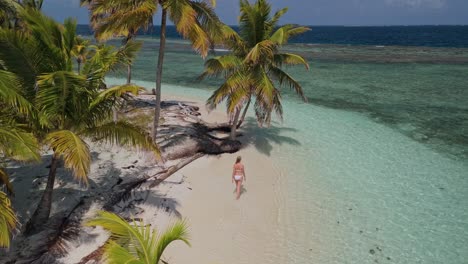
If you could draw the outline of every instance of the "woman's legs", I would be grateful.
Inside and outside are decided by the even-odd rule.
[[[236,195],[237,193],[236,199],[239,199],[240,198],[240,194],[241,190],[242,180],[237,180],[236,183]]]

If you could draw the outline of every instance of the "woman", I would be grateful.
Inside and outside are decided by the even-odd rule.
[[[236,192],[237,196],[236,199],[239,199],[241,190],[242,183],[245,179],[246,182],[246,178],[244,166],[241,162],[241,156],[238,156],[235,163],[233,167],[232,180],[233,184],[235,181],[236,187]]]

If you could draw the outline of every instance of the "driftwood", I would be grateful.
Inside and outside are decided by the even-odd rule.
[[[131,191],[151,179],[156,178],[156,180],[149,187],[153,187],[157,185],[179,170],[200,157],[205,156],[201,152],[195,155],[182,161],[166,170],[157,173],[151,176],[146,176],[136,180],[116,186],[116,188],[113,188],[109,195],[105,198],[105,202],[103,208],[105,210],[112,211],[115,204],[128,197]]]

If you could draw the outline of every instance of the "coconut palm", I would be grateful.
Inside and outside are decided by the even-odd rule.
[[[107,38],[103,36],[100,31],[99,31],[102,27],[101,23],[106,20],[107,17],[111,15],[115,15],[120,12],[120,9],[112,8],[107,8],[106,10],[100,9],[100,5],[105,3],[101,1],[87,0],[80,0],[81,5],[90,9],[90,24],[92,28],[97,29],[97,31],[95,31],[95,35],[98,40],[103,40]],[[117,32],[113,35],[120,36],[125,36],[121,44],[126,45],[130,42],[134,41],[136,37],[137,33],[140,28],[144,28],[146,31],[152,24],[152,17],[149,17],[147,22],[143,24],[128,23],[125,31],[121,35]],[[127,66],[127,84],[131,84],[132,66],[133,65],[129,64]]]
[[[235,130],[244,119],[253,96],[255,99],[255,112],[259,125],[269,125],[271,121],[271,114],[274,110],[282,119],[282,110],[280,92],[279,87],[286,86],[292,88],[306,101],[301,85],[282,69],[282,65],[294,65],[299,64],[303,65],[308,69],[309,67],[305,59],[298,55],[290,53],[284,53],[280,51],[280,47],[288,42],[288,39],[310,29],[306,27],[297,27],[293,25],[285,25],[281,27],[277,25],[280,18],[287,12],[287,8],[281,9],[271,16],[271,7],[266,0],[258,0],[252,4],[245,0],[240,0],[240,16],[239,33],[225,27],[225,45],[229,47],[232,52],[228,54],[212,58],[206,61],[205,70],[201,78],[212,76],[217,77],[221,76],[225,78],[225,82],[218,88],[208,100],[207,104],[210,108],[214,108],[223,101],[227,100],[227,112],[235,118],[231,125],[231,139],[235,139]],[[245,104],[244,112],[239,123],[241,109]]]
[[[77,73],[80,74],[81,70],[81,65],[86,62],[88,56],[90,41],[77,36],[76,43],[73,48],[72,50],[72,54],[75,59],[76,59],[77,67]]]
[[[185,38],[189,39],[192,43],[192,47],[204,57],[208,54],[211,45],[211,41],[215,36],[220,34],[220,23],[218,18],[211,7],[215,4],[215,0],[208,1],[178,0],[115,0],[111,1],[103,0],[81,0],[82,5],[89,7],[92,22],[97,19],[100,23],[91,23],[95,26],[96,33],[96,37],[101,40],[108,39],[114,36],[126,36],[141,29],[145,29],[152,25],[152,18],[160,7],[162,11],[161,18],[161,26],[160,41],[156,73],[156,100],[155,111],[152,136],[156,141],[157,129],[159,124],[161,95],[161,85],[166,37],[166,26],[168,17],[174,23],[178,32]]]
[[[28,33],[10,30],[0,30],[0,58],[2,65],[18,78],[24,95],[34,105],[35,113],[29,121],[29,125],[42,143],[50,147],[52,153],[47,185],[37,208],[27,226],[28,231],[38,231],[49,218],[54,184],[59,160],[63,160],[65,168],[70,169],[77,180],[86,184],[90,166],[91,158],[89,147],[84,139],[95,139],[113,144],[142,148],[154,152],[157,157],[160,152],[149,135],[142,133],[140,128],[125,122],[112,122],[110,118],[113,109],[118,106],[122,96],[127,93],[137,93],[141,88],[134,85],[122,85],[103,90],[105,87],[104,78],[107,73],[123,66],[128,59],[125,54],[125,49],[114,50],[106,46],[102,46],[94,51],[94,55],[86,61],[80,74],[73,73],[73,50],[76,44],[76,22],[67,19],[62,26],[36,10],[28,9],[20,15],[28,28]]]
[[[11,233],[15,228],[17,223],[17,219],[12,208],[9,198],[5,192],[1,191],[1,189],[5,189],[8,194],[13,194],[13,189],[8,175],[4,167],[2,160],[7,158],[19,161],[37,161],[40,157],[38,153],[38,143],[34,136],[23,129],[21,125],[17,123],[15,119],[30,116],[32,107],[26,99],[21,94],[19,88],[19,83],[13,74],[3,70],[0,65],[0,243],[0,247],[9,247]]]
[[[182,241],[189,246],[187,228],[185,222],[178,222],[171,226],[165,232],[160,233],[155,230],[151,230],[150,225],[146,224],[141,221],[133,220],[130,224],[118,216],[112,213],[101,211],[96,218],[86,223],[87,226],[101,226],[111,233],[111,238],[105,247],[104,258],[107,263],[126,263],[157,264],[161,262],[161,258],[165,249],[174,241]]]

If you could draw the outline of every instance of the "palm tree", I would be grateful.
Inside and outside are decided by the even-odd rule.
[[[98,214],[97,218],[86,223],[87,226],[100,226],[111,232],[111,240],[105,245],[104,257],[107,263],[134,263],[157,264],[161,262],[161,258],[164,251],[173,241],[182,241],[189,246],[187,228],[185,222],[178,222],[171,226],[164,232],[160,234],[155,230],[151,230],[150,225],[134,219],[130,225],[123,219],[112,213],[102,211]]]
[[[274,110],[282,119],[282,107],[279,87],[287,86],[293,89],[306,101],[301,85],[282,69],[282,65],[291,65],[302,64],[308,69],[309,67],[305,59],[298,55],[290,53],[282,53],[279,48],[288,42],[288,39],[309,30],[307,27],[298,27],[291,25],[277,26],[279,19],[287,12],[287,8],[281,9],[271,16],[271,7],[266,0],[258,0],[252,4],[245,0],[240,0],[240,32],[238,33],[228,27],[224,28],[225,38],[224,44],[230,48],[232,52],[228,54],[212,58],[206,61],[205,70],[199,78],[223,76],[226,81],[216,90],[208,100],[207,104],[210,108],[214,108],[223,101],[227,99],[227,112],[235,118],[231,125],[231,140],[235,139],[235,130],[243,122],[253,96],[255,99],[255,112],[259,125],[269,125],[271,121],[271,114]],[[240,118],[241,108],[245,105],[244,112]]]
[[[80,0],[81,6],[88,7],[90,10],[90,21],[91,27],[98,30],[101,28],[101,24],[109,15],[113,15],[121,11],[115,8],[111,9],[101,10],[97,10],[103,3],[102,1],[88,0]],[[135,40],[138,30],[143,27],[146,31],[151,25],[152,27],[153,19],[151,16],[148,21],[142,25],[140,24],[129,23],[124,33],[123,34],[124,38],[122,42],[124,46],[131,42]],[[132,68],[132,64],[127,64],[127,84],[131,84]],[[95,37],[99,40],[105,40],[107,37],[103,37],[99,31],[96,31]],[[113,35],[122,35],[117,32]]]
[[[145,29],[152,25],[152,18],[160,7],[162,11],[161,18],[161,27],[159,51],[156,73],[156,101],[152,135],[154,140],[156,139],[160,116],[161,86],[166,36],[166,26],[168,17],[174,23],[178,32],[185,38],[189,39],[192,43],[192,47],[204,57],[208,54],[213,36],[219,35],[221,29],[219,20],[211,7],[215,5],[215,0],[208,1],[178,0],[141,0],[137,1],[127,0],[106,1],[104,0],[81,0],[82,5],[88,6],[91,16],[91,22],[95,18],[99,19],[99,23],[93,23],[96,31],[96,37],[101,40],[109,39],[114,36],[128,36],[131,32],[136,32],[140,29]]]
[[[72,50],[72,54],[75,59],[76,59],[77,65],[77,73],[80,74],[81,70],[81,64],[86,62],[89,50],[88,50],[90,43],[90,41],[77,36],[76,43],[73,48]]]
[[[83,139],[90,138],[105,141],[109,143],[140,148],[154,152],[159,157],[159,150],[148,135],[142,133],[140,128],[125,122],[111,122],[110,116],[124,94],[129,93],[136,93],[143,88],[133,85],[124,85],[105,89],[104,77],[110,71],[115,70],[126,63],[125,49],[115,51],[106,46],[95,50],[94,54],[84,65],[80,75],[73,72],[73,50],[76,44],[76,22],[67,19],[62,26],[38,11],[28,9],[20,15],[27,25],[29,34],[11,30],[0,30],[0,58],[5,68],[19,79],[23,93],[28,100],[33,103],[36,112],[29,124],[37,137],[42,139],[42,143],[50,147],[52,151],[52,155],[47,185],[37,208],[27,226],[28,231],[38,231],[49,218],[58,161],[62,159],[66,168],[71,170],[78,181],[86,183],[91,161],[89,146]]]
[[[38,144],[36,139],[32,134],[23,130],[21,125],[15,121],[20,117],[26,117],[30,116],[32,107],[27,100],[23,97],[18,89],[20,83],[13,74],[3,70],[0,65],[0,159],[12,159],[19,161],[38,161],[40,157],[38,153]],[[10,243],[11,232],[14,230],[18,222],[11,205],[9,198],[6,193],[0,190],[0,247],[9,247]],[[7,173],[3,166],[3,162],[0,160],[0,188],[4,187],[9,194],[13,195],[13,188],[11,184]]]

